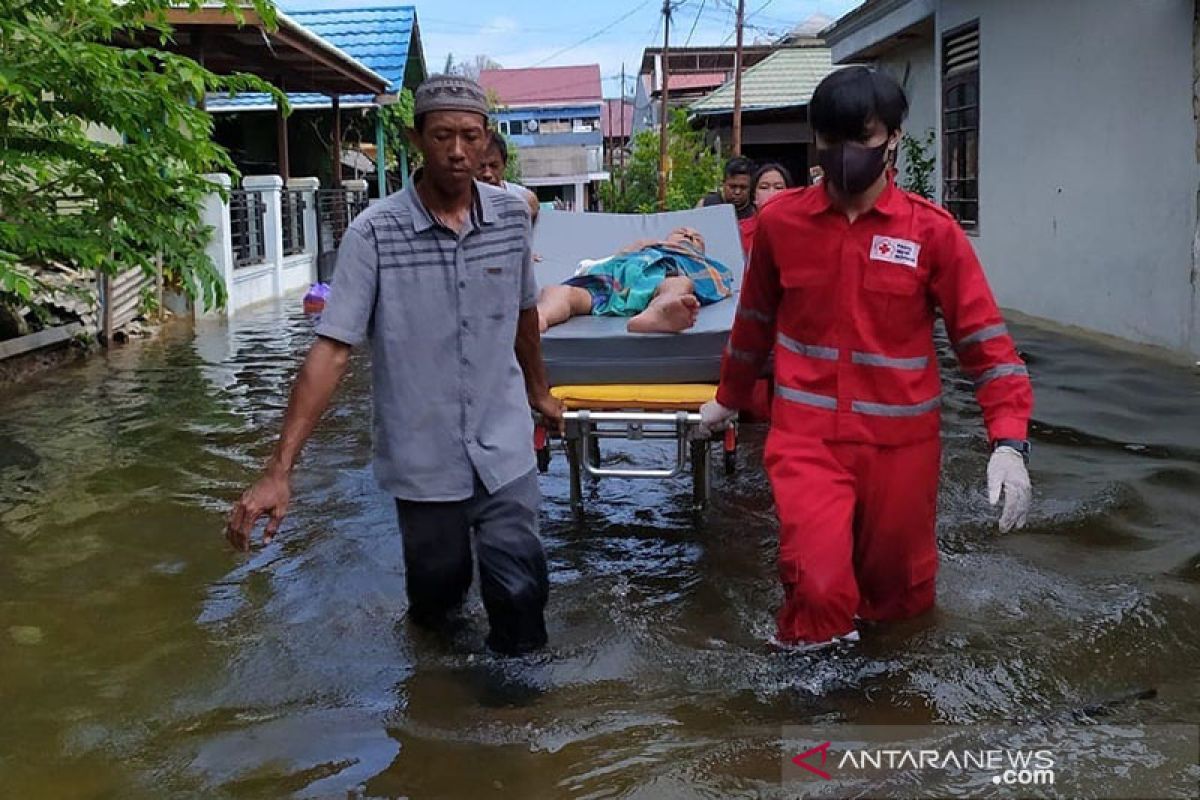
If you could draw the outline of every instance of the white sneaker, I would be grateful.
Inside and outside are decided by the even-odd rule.
[[[782,642],[773,634],[768,641],[773,647],[786,652],[811,652],[843,644],[859,643],[860,637],[858,630],[853,630],[843,635],[834,637],[827,641],[821,642]]]

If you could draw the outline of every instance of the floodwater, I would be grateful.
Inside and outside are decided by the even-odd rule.
[[[775,524],[760,460],[762,433],[747,432],[741,473],[717,480],[714,505],[700,524],[688,513],[689,484],[608,481],[585,489],[590,512],[576,525],[567,506],[566,460],[559,453],[544,478],[543,534],[551,565],[550,650],[539,656],[506,662],[484,652],[481,606],[472,599],[474,623],[448,641],[416,633],[405,624],[404,575],[392,504],[375,490],[368,466],[370,398],[366,363],[359,356],[333,410],[308,447],[283,535],[247,556],[231,552],[222,536],[223,514],[269,453],[294,369],[311,339],[311,325],[292,300],[194,331],[182,326],[4,392],[0,407],[0,796],[17,798],[542,797],[788,797],[781,776],[783,727],[831,723],[978,723],[1059,719],[1120,724],[1200,721],[1200,375],[1024,326],[1015,328],[1036,380],[1035,505],[1028,530],[999,536],[981,487],[986,458],[979,417],[964,380],[947,373],[946,448],[939,536],[943,559],[937,612],[919,621],[868,630],[859,646],[821,655],[773,653],[765,644],[779,596],[773,564]],[[1143,765],[1135,769],[1107,751],[1103,726],[1095,728],[1094,772],[1131,796],[1193,796],[1198,773]],[[620,460],[645,451],[612,444],[605,455]]]

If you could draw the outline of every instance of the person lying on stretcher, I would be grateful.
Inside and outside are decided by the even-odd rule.
[[[628,331],[635,333],[678,333],[695,326],[700,307],[719,302],[732,295],[733,274],[723,264],[706,256],[704,238],[694,229],[683,227],[673,230],[665,241],[643,240],[607,258],[582,261],[574,276],[561,285],[544,287],[537,304],[542,331],[580,315],[629,317]]]

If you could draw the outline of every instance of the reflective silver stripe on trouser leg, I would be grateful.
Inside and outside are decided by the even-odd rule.
[[[911,417],[923,415],[939,408],[941,404],[941,395],[927,401],[911,405],[904,405],[857,401],[851,403],[851,411],[866,415],[889,417]]]
[[[780,332],[777,337],[781,346],[790,351],[800,355],[818,359],[837,361],[840,353],[836,348],[804,344]]]
[[[978,389],[996,379],[1009,376],[1028,376],[1028,371],[1026,365],[1022,364],[1002,364],[987,370],[975,379],[974,386]]]
[[[775,393],[780,397],[790,402],[817,407],[828,410],[837,410],[837,401],[836,397],[829,396],[812,393],[777,384]]]
[[[954,344],[955,349],[961,349],[977,343],[1008,335],[1008,330],[1005,324],[1001,323],[996,325],[990,326],[977,331],[962,338]]]
[[[904,358],[897,358],[875,353],[856,352],[852,352],[852,363],[860,365],[872,366],[904,370],[924,370],[928,365],[929,361],[927,356]]]

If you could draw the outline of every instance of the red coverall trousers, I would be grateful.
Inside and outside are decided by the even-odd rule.
[[[779,570],[786,597],[777,617],[779,640],[822,642],[855,630],[855,616],[867,620],[898,620],[918,615],[934,606],[938,557],[935,539],[935,521],[941,442],[936,438],[915,444],[896,446],[832,442],[796,436],[774,429],[769,435],[764,459],[781,522]]]

